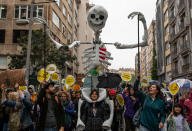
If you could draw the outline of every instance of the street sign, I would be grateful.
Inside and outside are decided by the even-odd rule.
[[[41,84],[44,80],[44,73],[46,73],[45,77],[45,81],[49,81],[50,77],[49,73],[42,68],[38,73],[37,78],[37,79]]]
[[[170,92],[172,95],[176,95],[178,93],[179,89],[179,87],[177,83],[172,83],[172,84],[168,86],[168,88]]]
[[[122,80],[127,82],[131,80],[132,76],[128,73],[123,73],[122,72],[121,77]]]

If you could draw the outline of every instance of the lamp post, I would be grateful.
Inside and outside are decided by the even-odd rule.
[[[29,28],[28,40],[27,51],[26,67],[26,82],[28,83],[26,83],[28,87],[29,83],[29,79],[30,67],[30,60],[31,46],[32,31],[32,27],[33,23],[32,21],[33,13],[34,4],[35,0],[32,0],[31,4],[30,13]]]
[[[139,27],[139,13],[138,16],[138,66],[139,78],[140,76],[140,47],[139,49],[140,44],[139,41],[140,35],[139,30],[140,32]]]
[[[34,10],[34,4],[52,3],[51,2],[57,2],[54,0],[45,1],[45,2],[38,2],[38,3],[35,3],[35,0],[33,0],[31,1],[31,8],[30,8],[30,18],[29,18],[29,21],[26,20],[19,20],[17,21],[17,24],[29,24],[28,44],[27,43],[26,76],[25,76],[25,80],[26,80],[27,87],[29,85],[29,74],[30,74],[30,54],[31,54],[31,38],[32,38],[32,25],[33,25],[33,22],[32,19],[33,19],[33,10]],[[44,40],[44,48],[46,48],[46,30],[45,30],[45,36],[44,37],[45,40]],[[44,29],[45,29],[46,25],[44,25]],[[44,68],[45,68],[45,62],[44,62]],[[45,56],[44,56],[44,60],[45,60]],[[44,52],[44,55],[45,55],[45,52]],[[44,50],[45,51],[45,49]]]

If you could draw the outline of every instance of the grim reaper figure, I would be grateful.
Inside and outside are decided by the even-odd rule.
[[[100,34],[105,25],[108,15],[106,9],[101,6],[94,6],[89,10],[87,18],[88,19],[88,23],[90,27],[94,32],[95,36],[93,42],[84,42],[76,41],[72,43],[69,47],[70,48],[79,46],[81,44],[90,44],[94,45],[90,48],[85,49],[82,57],[83,59],[83,64],[85,64],[86,77],[83,89],[81,90],[82,92],[82,99],[79,100],[78,107],[78,111],[77,130],[80,131],[84,130],[86,128],[87,130],[87,122],[89,122],[94,119],[87,119],[87,121],[86,122],[82,115],[82,110],[86,110],[86,105],[103,103],[109,107],[109,114],[107,118],[103,119],[102,123],[100,120],[100,124],[102,127],[102,129],[109,130],[111,129],[112,120],[113,120],[114,105],[113,101],[108,99],[106,91],[105,87],[106,88],[114,88],[120,84],[121,80],[120,76],[117,74],[109,73],[105,73],[104,71],[109,69],[106,68],[110,65],[112,65],[107,61],[109,60],[113,60],[112,56],[111,58],[111,53],[106,50],[105,45],[106,44],[114,45],[119,49],[133,48],[137,47],[137,44],[128,45],[124,45],[120,43],[116,42],[117,43],[103,43],[100,39]],[[133,18],[134,16],[139,14],[140,21],[143,23],[145,31],[144,40],[140,45],[141,46],[146,46],[147,44],[147,40],[148,36],[147,32],[147,28],[144,16],[140,13],[138,12],[134,12],[129,15],[129,18]],[[97,99],[92,98],[93,92],[93,91],[97,91],[95,92],[98,97]],[[94,107],[92,109],[93,115],[95,111]],[[96,124],[96,121],[91,124]],[[96,108],[96,112],[98,111],[99,113],[99,109],[97,110]],[[86,113],[89,114],[89,112]],[[87,103],[89,104],[84,104]]]

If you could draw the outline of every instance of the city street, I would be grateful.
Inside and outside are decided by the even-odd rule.
[[[78,0],[0,0],[0,131],[192,131],[192,0],[187,0]]]

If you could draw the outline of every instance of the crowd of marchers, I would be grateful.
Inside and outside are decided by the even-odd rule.
[[[59,86],[52,82],[46,83],[47,82],[41,84],[36,88],[32,85],[28,86],[28,90],[19,90],[18,86],[11,88],[6,88],[2,83],[0,91],[0,130],[3,131],[74,131],[78,130],[76,126],[78,117],[78,105],[79,99],[83,99],[81,92],[81,90],[76,91],[69,89],[65,91]],[[162,94],[160,85],[153,83],[148,87],[142,88],[140,86],[140,79],[138,76],[134,84],[135,85],[126,84],[122,84],[114,89],[106,88],[108,98],[114,101],[114,113],[113,120],[110,131],[186,131],[192,131],[192,91],[187,92],[182,96],[175,96],[168,100],[167,97]],[[108,105],[103,101],[94,103],[90,103],[85,101],[84,102],[81,108],[80,116],[86,127],[84,131],[108,131],[102,128],[102,124],[109,117],[110,113]],[[98,90],[91,90],[90,97],[94,102],[99,98],[99,94]],[[123,105],[117,96],[121,95],[124,101]]]

